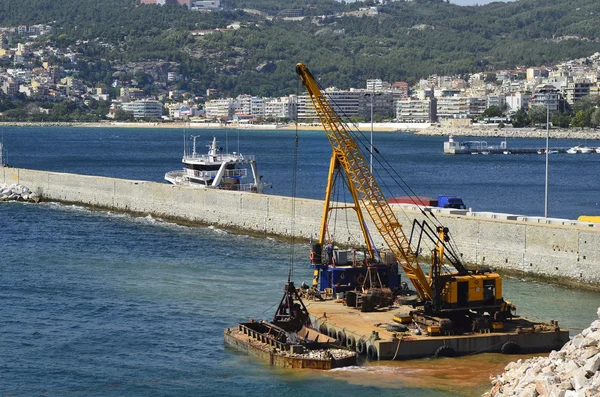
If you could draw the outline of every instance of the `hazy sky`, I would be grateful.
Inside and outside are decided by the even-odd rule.
[[[455,4],[462,5],[472,5],[477,4],[481,5],[490,3],[494,1],[505,1],[503,2],[509,1],[513,1],[511,0],[450,0],[450,2]]]

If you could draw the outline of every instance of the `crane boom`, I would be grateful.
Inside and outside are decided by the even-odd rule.
[[[301,78],[306,88],[333,150],[332,156],[338,161],[346,175],[359,217],[363,209],[367,213],[388,247],[398,262],[421,298],[427,300],[433,299],[433,294],[431,286],[421,267],[397,218],[368,166],[366,161],[348,128],[341,120],[321,90],[307,67],[299,62],[296,66],[296,72]],[[325,233],[322,226],[321,231],[321,239]]]

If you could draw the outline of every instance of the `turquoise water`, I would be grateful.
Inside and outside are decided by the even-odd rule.
[[[53,204],[3,203],[0,207],[0,315],[2,319],[0,337],[0,395],[29,396],[211,396],[324,395],[433,396],[478,395],[487,388],[489,374],[499,372],[508,360],[505,356],[489,354],[454,360],[420,360],[403,363],[366,363],[365,367],[327,373],[306,371],[290,372],[259,364],[248,357],[223,346],[222,329],[248,318],[271,318],[290,267],[291,245],[274,240],[236,235],[217,229],[185,227],[159,221],[149,217],[135,217]],[[145,179],[160,180],[164,171],[177,168],[180,150],[172,149],[175,160],[163,152],[182,136],[175,131],[19,130],[5,131],[5,143],[9,149],[9,162],[17,166]],[[546,320],[557,319],[563,326],[575,329],[589,326],[600,303],[600,294],[569,290],[556,286],[506,279],[505,296],[516,303],[524,314],[533,313]],[[267,179],[278,181],[274,190],[285,191],[289,179],[281,165],[287,151],[280,146],[294,135],[269,133],[275,144],[255,138],[272,149],[259,155],[261,171]],[[294,279],[299,282],[311,279],[307,264],[308,246],[298,244],[294,249]],[[302,159],[303,177],[314,176],[313,193],[317,197],[322,159],[312,152]],[[436,152],[428,162],[460,162],[468,175],[471,160],[439,156]],[[441,149],[435,140],[411,138],[411,146]],[[483,155],[486,168],[504,167],[503,159]],[[416,167],[418,156],[408,155],[410,167]],[[463,186],[455,176],[454,187]],[[406,148],[395,153],[401,159]],[[381,137],[393,141],[392,134]],[[422,149],[421,157],[431,150]]]
[[[257,364],[252,359],[222,346],[222,329],[248,318],[268,318],[272,315],[290,265],[290,245],[278,241],[229,234],[218,229],[183,227],[146,218],[138,218],[51,204],[33,205],[12,203],[0,205],[0,228],[3,232],[2,266],[0,293],[2,319],[0,377],[2,395],[242,395],[258,396],[287,394],[302,395],[324,394],[355,396],[372,393],[384,396],[454,396],[461,388],[449,390],[441,385],[410,387],[410,379],[402,380],[413,365],[397,369],[393,366],[371,367],[367,374],[358,369],[328,376],[318,373],[292,373]],[[504,293],[521,307],[548,319],[558,319],[564,326],[583,328],[594,318],[600,295],[508,279]],[[307,247],[297,246],[295,265],[295,280],[309,280],[311,275],[303,260]],[[416,366],[427,372],[446,368],[447,362],[420,360]],[[478,364],[467,360],[462,365],[469,369]],[[491,361],[504,363],[505,358],[492,357]],[[485,386],[489,373],[479,378]],[[474,390],[466,388],[466,396]],[[398,380],[390,379],[397,372]]]

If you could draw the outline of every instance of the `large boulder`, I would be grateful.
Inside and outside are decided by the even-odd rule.
[[[11,185],[3,184],[0,187],[0,201],[21,201],[34,202],[36,203],[40,201],[40,196],[30,191],[28,187],[21,185],[15,184]]]

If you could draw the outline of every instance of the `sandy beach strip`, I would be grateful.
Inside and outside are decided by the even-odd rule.
[[[276,130],[323,131],[323,127],[318,124],[293,123],[283,124],[254,124],[244,125],[212,123],[176,122],[108,122],[69,122],[65,123],[53,122],[0,122],[0,128],[5,127],[75,127],[98,128],[135,128],[147,129],[151,128],[172,129],[229,129],[252,130]],[[496,138],[545,138],[547,133],[545,127],[531,128],[516,128],[508,127],[500,128],[495,125],[476,125],[460,128],[450,128],[427,124],[391,123],[373,123],[373,131],[380,132],[395,132],[412,133],[416,135],[433,136],[477,137]],[[549,135],[551,139],[600,140],[600,129],[568,129],[550,128]],[[366,132],[370,131],[371,123],[359,123],[349,128]]]

